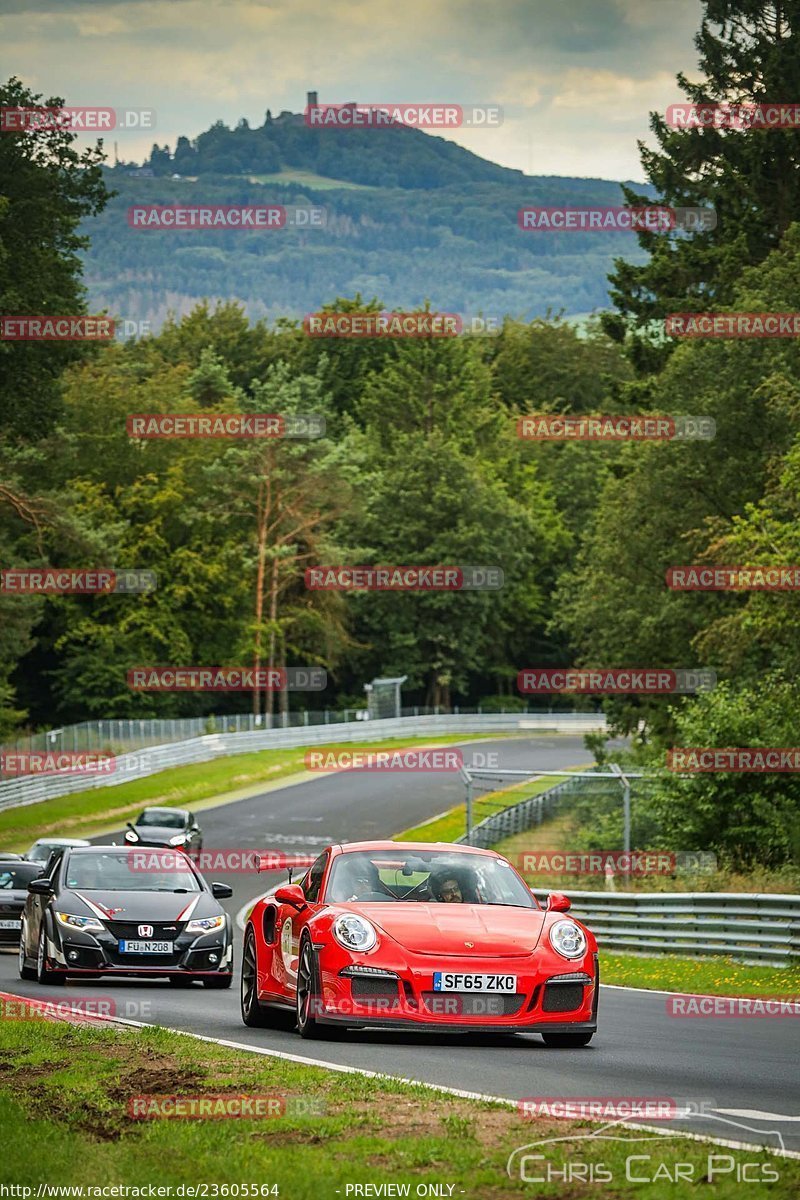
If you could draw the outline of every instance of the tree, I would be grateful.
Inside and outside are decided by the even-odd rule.
[[[675,207],[707,207],[715,209],[717,222],[715,229],[691,235],[644,232],[637,235],[641,247],[649,252],[649,261],[637,266],[618,258],[610,280],[612,297],[620,315],[610,315],[603,321],[608,332],[621,339],[628,327],[635,329],[634,356],[640,368],[656,367],[668,350],[659,336],[653,337],[654,325],[671,311],[707,311],[729,306],[743,267],[761,262],[777,246],[792,221],[800,218],[800,147],[796,129],[742,130],[707,127],[672,128],[659,113],[651,113],[651,127],[659,145],[657,150],[638,143],[644,172],[661,203]],[[703,79],[695,84],[679,73],[678,84],[691,103],[753,104],[782,101],[800,94],[800,55],[796,52],[800,28],[800,4],[795,0],[703,0],[704,16],[696,42]],[[652,204],[653,200],[626,186],[625,199],[631,205]]]
[[[101,177],[102,150],[99,145],[79,152],[73,147],[77,136],[66,127],[42,128],[3,132],[0,138],[0,313],[11,315],[76,315],[86,312],[80,253],[88,247],[88,238],[78,232],[82,220],[101,211],[110,197]],[[0,339],[0,430],[30,440],[50,429],[59,411],[59,379],[66,366],[87,354],[86,342],[15,341]],[[53,97],[44,101],[14,77],[0,87],[0,108],[63,107],[64,99]]]

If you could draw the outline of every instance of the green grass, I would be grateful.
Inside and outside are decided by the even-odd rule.
[[[323,747],[306,747],[269,750],[220,758],[208,762],[173,768],[150,776],[105,788],[83,791],[39,803],[0,812],[0,850],[25,851],[36,838],[48,835],[85,837],[120,827],[147,805],[187,807],[199,810],[252,791],[260,783],[271,784],[305,772],[304,756],[307,749],[323,748],[327,751],[392,749],[450,744],[465,741],[464,734],[431,738],[412,738],[356,743],[332,743]],[[470,735],[469,740],[483,740],[483,735]],[[486,738],[504,735],[487,733]]]
[[[453,808],[421,824],[405,830],[393,836],[395,841],[454,841],[466,833],[466,803]],[[502,809],[508,807],[517,792],[519,799],[548,790],[557,781],[546,777],[533,783],[528,782],[500,792],[493,792],[473,799],[473,825],[477,825],[480,821]]]
[[[642,988],[701,994],[734,996],[767,995],[800,997],[800,963],[784,968],[742,964],[729,958],[684,958],[672,955],[659,958],[603,951],[601,965],[602,983]]]
[[[514,1108],[447,1096],[426,1087],[344,1074],[213,1045],[155,1029],[117,1031],[38,1021],[0,1020],[0,1119],[3,1135],[0,1183],[31,1186],[115,1185],[176,1187],[182,1184],[277,1186],[283,1200],[323,1200],[346,1195],[347,1184],[410,1183],[413,1196],[419,1183],[453,1184],[452,1196],[483,1200],[532,1195],[531,1185],[505,1175],[510,1152],[537,1140],[575,1134],[570,1141],[538,1148],[558,1171],[578,1160],[605,1164],[614,1178],[601,1189],[565,1188],[562,1180],[536,1188],[536,1195],[624,1197],[643,1195],[641,1188],[626,1182],[624,1161],[629,1154],[652,1153],[652,1174],[660,1163],[691,1163],[695,1183],[656,1182],[643,1193],[654,1200],[680,1200],[697,1195],[697,1184],[706,1182],[709,1154],[730,1154],[737,1164],[747,1161],[780,1173],[768,1194],[786,1200],[800,1192],[800,1163],[757,1150],[730,1151],[675,1136],[653,1143],[579,1140],[599,1127],[591,1122],[522,1117]],[[148,1094],[180,1096],[279,1096],[290,1102],[314,1100],[322,1113],[257,1119],[132,1120],[127,1114],[130,1098]],[[717,1200],[733,1200],[743,1193],[732,1171],[705,1190]],[[620,1138],[638,1138],[635,1130],[616,1129]],[[550,1060],[560,1052],[530,1048]]]

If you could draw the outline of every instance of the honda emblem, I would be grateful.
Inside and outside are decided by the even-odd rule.
[[[140,937],[149,938],[153,936],[154,930],[153,926],[148,924],[142,924],[138,926],[138,933]]]

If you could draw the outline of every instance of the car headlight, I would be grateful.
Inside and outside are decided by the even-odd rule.
[[[56,917],[61,924],[69,927],[89,931],[103,931],[105,927],[97,918],[77,915],[61,912],[56,912]]]
[[[182,833],[169,839],[169,845],[180,845],[185,841],[186,835]]]
[[[558,953],[569,959],[576,959],[581,957],[585,954],[587,947],[587,939],[582,929],[571,920],[559,920],[550,929],[549,936],[551,944]]]
[[[222,915],[197,919],[189,921],[184,932],[193,933],[208,933],[222,928],[225,924],[225,917]]]
[[[364,952],[371,950],[376,945],[377,937],[375,929],[369,921],[356,914],[342,914],[333,921],[332,929],[334,936],[340,945],[350,950]]]
[[[127,830],[125,834],[125,840],[131,842],[138,842],[140,837],[131,830]]]

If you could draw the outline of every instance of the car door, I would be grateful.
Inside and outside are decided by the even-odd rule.
[[[46,908],[50,902],[50,897],[29,892],[26,901],[24,913],[24,922],[22,934],[25,945],[25,954],[32,958],[36,956],[42,919]],[[63,855],[63,850],[58,850],[51,853],[39,877],[48,879],[55,885],[55,880]]]
[[[307,902],[307,907],[300,912],[291,906],[284,904],[280,906],[276,920],[276,933],[280,949],[280,967],[282,974],[282,983],[285,990],[292,992],[296,989],[297,967],[299,952],[300,938],[307,922],[320,908],[319,897],[330,853],[326,849],[311,866],[306,874],[299,882]]]

